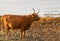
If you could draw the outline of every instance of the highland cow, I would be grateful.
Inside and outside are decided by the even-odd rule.
[[[4,32],[3,28],[4,29],[6,30],[6,36],[9,36],[9,29],[15,29],[13,30],[17,29],[21,29],[20,36],[21,37],[25,37],[25,33],[27,29],[31,26],[32,22],[39,20],[40,17],[38,16],[39,10],[36,14],[35,9],[33,9],[34,11],[32,14],[28,15],[3,15],[2,17],[2,21],[3,27],[1,27],[2,32]]]

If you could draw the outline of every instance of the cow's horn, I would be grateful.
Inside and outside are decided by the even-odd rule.
[[[32,13],[35,13],[35,9],[33,8],[32,8],[34,12]]]
[[[39,10],[38,10],[37,14],[41,11]]]

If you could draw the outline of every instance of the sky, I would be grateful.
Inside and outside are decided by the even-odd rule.
[[[9,14],[11,14],[24,15],[28,14],[26,15],[31,14],[33,13],[32,7],[33,8],[37,11],[36,12],[39,10],[40,10],[39,15],[42,16],[47,13],[51,14],[49,13],[55,14],[60,13],[60,0],[0,0],[0,15]]]

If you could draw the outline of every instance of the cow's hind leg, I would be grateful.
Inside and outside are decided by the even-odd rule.
[[[8,38],[10,34],[9,31],[8,27],[7,29],[6,27],[6,37]]]
[[[1,32],[3,36],[4,34],[4,27],[1,27]]]

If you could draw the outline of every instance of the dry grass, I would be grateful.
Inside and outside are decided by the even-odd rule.
[[[0,31],[0,41],[56,41],[60,41],[60,18],[42,18],[38,21],[36,21],[32,23],[31,27],[27,30],[25,38],[20,38],[19,36],[20,30],[17,30],[14,34],[13,30],[10,30],[10,34],[11,33],[9,38],[7,39],[9,40],[6,40],[5,34],[4,37],[1,33]]]

